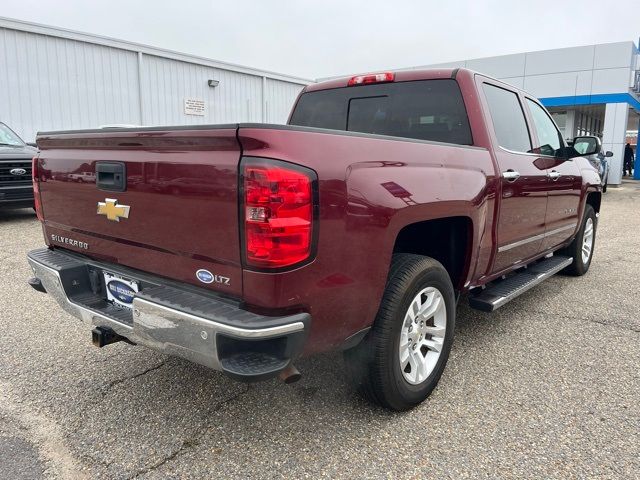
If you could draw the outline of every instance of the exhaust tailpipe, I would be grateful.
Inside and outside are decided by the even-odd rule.
[[[279,377],[285,384],[289,384],[297,382],[301,377],[301,375],[297,368],[292,364],[290,363],[287,367],[280,372]]]

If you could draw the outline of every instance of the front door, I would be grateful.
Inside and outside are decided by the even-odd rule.
[[[498,273],[533,257],[540,252],[545,231],[545,219],[547,204],[547,170],[536,163],[537,155],[532,153],[532,141],[522,104],[523,97],[511,90],[489,83],[483,83],[482,86],[493,126],[495,151],[501,179],[499,214],[496,236],[498,248],[491,273]]]
[[[566,241],[575,233],[579,219],[579,207],[582,181],[580,171],[574,160],[568,160],[560,157],[561,150],[565,145],[555,124],[544,108],[533,99],[527,98],[526,102],[532,122],[534,133],[534,151],[540,155],[536,162],[541,168],[546,168],[548,172],[548,196],[545,237],[541,246],[542,250],[548,250]]]

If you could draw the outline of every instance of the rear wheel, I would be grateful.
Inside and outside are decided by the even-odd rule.
[[[592,259],[595,243],[595,239],[597,224],[597,218],[594,210],[591,205],[586,205],[581,226],[576,236],[570,245],[561,252],[573,258],[573,262],[570,266],[563,270],[563,273],[576,276],[584,275],[588,270]]]
[[[370,400],[392,410],[406,410],[418,404],[428,397],[437,384],[445,367],[452,344],[455,321],[455,300],[453,287],[447,272],[439,262],[431,258],[410,254],[395,254],[393,259],[381,305],[371,331],[359,345],[345,352],[346,365],[354,382]]]

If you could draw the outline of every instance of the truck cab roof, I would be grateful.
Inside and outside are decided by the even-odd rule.
[[[459,75],[467,75],[471,77],[479,75],[496,83],[498,83],[512,90],[522,93],[527,93],[511,84],[507,84],[498,79],[477,71],[471,69],[460,67],[456,68],[430,68],[406,70],[382,70],[375,72],[363,73],[325,80],[317,83],[311,84],[304,88],[301,93],[340,88],[349,86],[349,81],[356,77],[391,73],[394,77],[393,82],[400,82],[424,80],[455,78]]]

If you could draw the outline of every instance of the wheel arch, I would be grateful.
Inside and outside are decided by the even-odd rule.
[[[448,272],[454,287],[458,291],[462,289],[469,270],[473,240],[473,222],[471,218],[466,216],[454,216],[421,221],[409,224],[400,229],[396,236],[393,248],[393,253],[411,253],[430,257],[440,262]]]
[[[587,193],[586,199],[585,201],[587,205],[591,205],[595,212],[598,213],[600,212],[601,203],[602,197],[602,193],[599,191],[592,191]]]

